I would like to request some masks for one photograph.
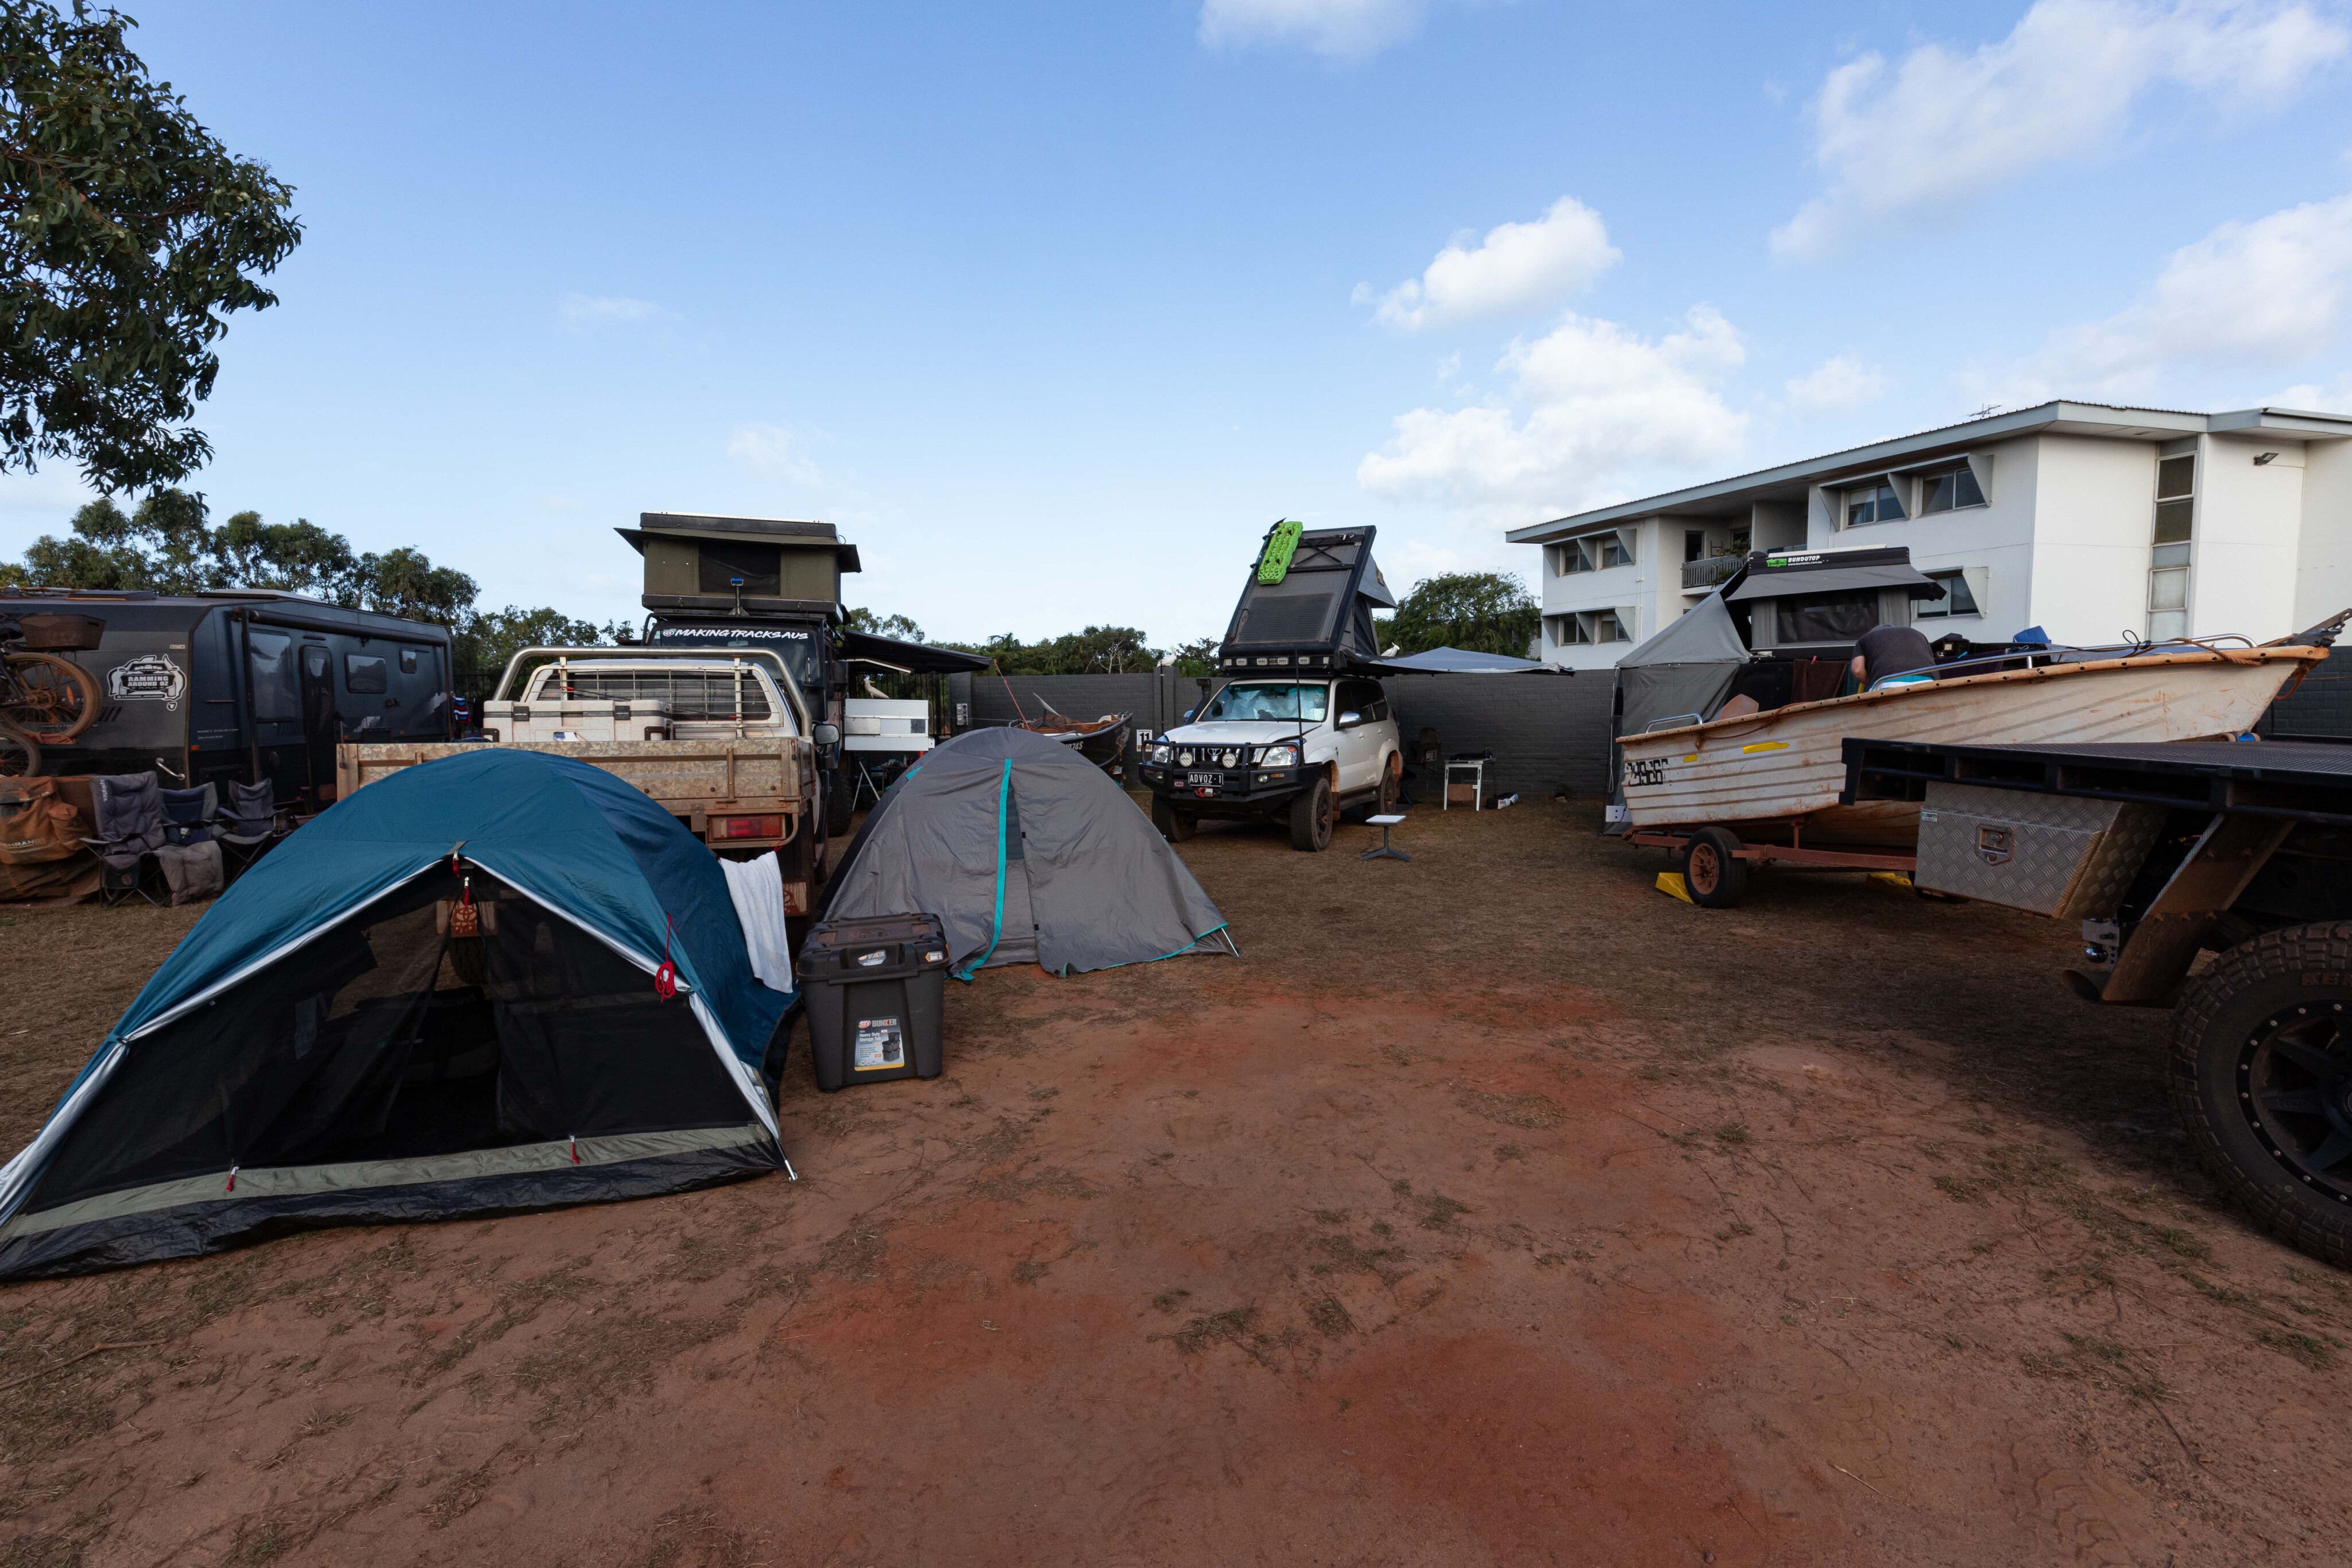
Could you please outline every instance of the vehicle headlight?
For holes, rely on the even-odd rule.
[[[1298,761],[1297,747],[1294,745],[1279,745],[1265,748],[1260,759],[1260,766],[1270,768],[1287,768],[1297,766]]]
[[[1176,755],[1177,765],[1188,768],[1192,766],[1195,759],[1193,753],[1190,749],[1179,751]]]
[[[1167,764],[1171,760],[1174,749],[1164,742],[1154,746],[1151,752],[1152,761],[1160,764]]]
[[[1226,768],[1237,768],[1240,764],[1241,755],[1238,751],[1229,749],[1220,754],[1218,759],[1220,766]]]

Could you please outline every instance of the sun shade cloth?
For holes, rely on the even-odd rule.
[[[1749,571],[1727,596],[1736,601],[1822,594],[1892,587],[1904,588],[1912,598],[1936,599],[1945,597],[1945,588],[1908,564],[1888,563],[1859,566],[1809,568],[1775,571]]]
[[[1441,646],[1416,654],[1384,656],[1373,666],[1381,674],[1482,674],[1560,673],[1556,667],[1539,661]]]
[[[331,1220],[418,1218],[669,1191],[779,1167],[783,1163],[758,1069],[788,998],[756,983],[726,881],[708,849],[656,804],[612,775],[562,756],[488,747],[406,768],[352,794],[256,863],[205,913],[119,1019],[35,1141],[0,1171],[0,1276],[79,1270],[209,1250],[247,1234]],[[410,1089],[430,1097],[446,1069],[474,1099],[437,1118],[415,1115]],[[451,910],[463,887],[456,856],[484,903],[469,955]],[[489,1061],[467,1059],[467,1017],[488,1030]],[[678,995],[661,1000],[654,971],[674,965]]]
[[[1141,810],[1114,782],[1070,747],[1024,730],[992,727],[968,731],[940,745],[896,781],[871,813],[826,889],[823,918],[929,913],[945,923],[953,973],[967,979],[980,967],[1032,960],[1057,974],[1100,969],[1199,950],[1222,951],[1225,920]]]

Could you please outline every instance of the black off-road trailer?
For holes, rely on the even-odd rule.
[[[2326,740],[2197,741],[2134,745],[1979,747],[1849,739],[1843,744],[1848,800],[1916,800],[1923,807],[1916,883],[1920,888],[2083,921],[2084,958],[2065,980],[2087,1003],[2172,1008],[2170,1087],[2176,1109],[2216,1177],[2268,1228],[2315,1256],[2352,1267],[2352,744]]]

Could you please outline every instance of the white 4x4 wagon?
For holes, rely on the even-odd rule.
[[[1317,852],[1328,846],[1339,811],[1360,805],[1392,811],[1402,792],[1402,751],[1397,727],[1380,681],[1360,677],[1319,678],[1276,676],[1236,679],[1222,688],[1209,704],[1151,744],[1140,773],[1151,791],[1154,824],[1173,842],[1191,839],[1201,817],[1286,820],[1294,848]]]

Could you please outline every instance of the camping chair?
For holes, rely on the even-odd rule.
[[[238,873],[262,856],[281,834],[280,814],[275,803],[275,782],[267,779],[252,784],[232,781],[228,785],[229,799],[223,821],[216,829],[217,839],[230,865]]]
[[[151,773],[97,777],[91,783],[96,835],[83,840],[101,862],[100,897],[110,905],[135,894],[153,904],[157,902],[143,885],[145,864],[164,841],[160,781]]]
[[[216,791],[212,782],[198,786],[160,789],[163,843],[153,852],[170,892],[170,904],[176,905],[221,892],[226,881],[222,852],[215,841]]]

